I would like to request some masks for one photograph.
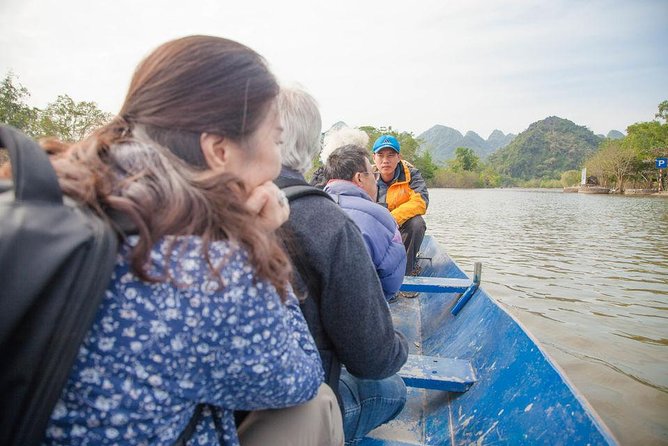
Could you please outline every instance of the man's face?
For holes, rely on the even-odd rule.
[[[389,181],[393,177],[396,168],[401,158],[399,153],[391,148],[384,148],[373,155],[374,162],[384,181]]]
[[[360,172],[359,183],[360,187],[367,192],[370,197],[374,203],[377,199],[378,191],[378,186],[375,179],[373,169],[368,159],[365,158],[366,172]]]

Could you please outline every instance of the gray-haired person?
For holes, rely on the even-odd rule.
[[[352,128],[344,125],[344,126],[333,128],[326,132],[323,138],[323,142],[322,149],[319,156],[322,166],[317,169],[313,174],[310,184],[320,188],[324,187],[326,182],[325,173],[325,165],[331,153],[338,148],[347,145],[354,145],[360,147],[367,147],[369,140],[368,134],[358,128]]]
[[[381,284],[358,227],[337,204],[325,197],[314,195],[307,195],[292,202],[290,215],[285,232],[289,235],[287,243],[293,263],[300,274],[295,288],[308,296],[300,305],[319,350],[328,383],[335,390],[342,412],[346,444],[354,444],[372,429],[394,418],[401,412],[406,400],[406,387],[397,373],[407,358],[408,351],[406,339],[395,330]],[[303,175],[311,165],[311,161],[319,150],[321,120],[316,101],[299,87],[283,88],[279,96],[279,111],[283,127],[282,170],[278,180],[279,185],[307,184]]]

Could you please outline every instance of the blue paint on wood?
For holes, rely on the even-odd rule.
[[[401,287],[401,291],[412,292],[435,293],[463,293],[468,289],[471,284],[471,281],[467,279],[456,279],[436,277],[405,276]]]
[[[460,296],[461,290],[446,292],[423,292],[415,299],[400,299],[390,305],[396,328],[408,338],[410,353],[469,361],[475,372],[476,382],[464,393],[409,388],[407,406],[394,421],[373,431],[361,444],[369,446],[385,446],[406,444],[425,445],[508,444],[615,445],[616,441],[607,428],[579,392],[568,380],[539,345],[516,320],[507,313],[480,287],[456,318],[450,313]],[[428,235],[420,250],[423,257],[430,257],[432,262],[422,262],[422,277],[432,282],[434,278],[463,279],[467,285],[471,284],[464,273]]]
[[[463,294],[456,303],[452,309],[451,312],[452,315],[456,316],[466,304],[478,289],[478,285],[472,284]]]
[[[436,390],[458,392],[465,392],[476,381],[474,371],[469,361],[458,359],[419,355],[409,355],[408,359],[406,363],[399,373],[407,386]]]
[[[421,446],[423,443],[409,443],[401,441],[396,440],[382,439],[378,439],[369,437],[365,437],[363,441],[363,446]]]

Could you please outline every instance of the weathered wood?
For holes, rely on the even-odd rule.
[[[465,392],[476,380],[475,373],[469,361],[458,359],[419,355],[409,355],[408,360],[399,373],[407,386],[427,389],[457,392]]]

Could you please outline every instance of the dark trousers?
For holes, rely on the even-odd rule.
[[[405,274],[409,275],[414,271],[416,263],[416,258],[422,243],[426,229],[426,224],[422,216],[418,215],[411,218],[402,224],[399,229],[401,234],[403,243],[405,247],[407,255],[406,270]]]

